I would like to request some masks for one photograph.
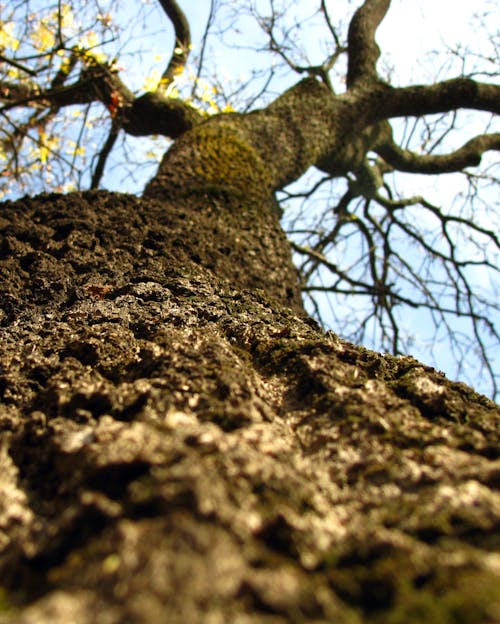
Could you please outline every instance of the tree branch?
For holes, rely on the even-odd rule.
[[[30,106],[30,103],[35,101],[41,99],[40,90],[37,84],[31,81],[27,82],[15,83],[8,81],[0,81],[0,101],[7,103],[0,107],[0,111],[4,112],[14,107],[23,105]]]
[[[121,125],[126,132],[135,136],[144,136],[155,134],[176,138],[205,119],[204,115],[180,99],[164,97],[160,92],[148,92],[137,99],[116,73],[103,64],[96,64],[84,69],[79,80],[69,85],[40,92],[38,85],[16,85],[8,83],[0,83],[0,99],[7,102],[0,108],[0,112],[4,113],[16,107],[36,107],[39,101],[41,107],[49,107],[55,110],[66,106],[90,103],[100,101],[107,107],[114,119],[119,119]]]
[[[160,5],[172,23],[175,33],[175,44],[171,59],[166,69],[163,74],[159,85],[158,90],[163,90],[184,68],[187,62],[189,56],[191,45],[191,38],[189,24],[187,19],[184,13],[175,0],[159,0]]]
[[[160,91],[146,93],[140,97],[135,99],[126,113],[126,117],[123,123],[123,129],[129,134],[136,136],[148,136],[154,134],[158,134],[175,139],[207,118],[202,113],[180,99],[164,97]]]
[[[108,109],[113,103],[114,98],[119,96],[122,102],[121,107],[131,104],[135,98],[133,94],[120,79],[117,73],[113,71],[105,64],[94,64],[84,68],[78,80],[70,85],[58,87],[54,89],[41,90],[36,83],[29,84],[13,85],[6,83],[0,83],[0,98],[8,102],[0,108],[2,113],[19,106],[34,106],[36,101],[42,101],[56,109],[76,104],[87,104],[100,100]]]
[[[191,99],[194,99],[203,67],[207,43],[209,34],[215,14],[215,0],[211,0],[209,13],[203,36],[201,40],[201,47],[197,65],[196,77],[193,83],[191,91]]]
[[[16,68],[21,71],[25,72],[31,76],[36,76],[37,72],[21,64],[17,61],[14,59],[10,59],[6,57],[2,54],[0,54],[0,61],[8,64]]]
[[[477,82],[468,78],[456,78],[428,85],[418,85],[396,88],[381,84],[367,93],[367,99],[371,100],[373,111],[379,119],[383,119],[406,116],[420,116],[450,111],[461,108],[466,108],[500,114],[500,86],[487,83]]]
[[[90,189],[98,189],[104,170],[106,162],[113,148],[119,133],[119,126],[113,122],[107,139],[102,149],[99,154],[97,164],[92,176]]]
[[[390,7],[390,0],[366,0],[363,4],[355,13],[350,23],[348,34],[348,59],[347,86],[352,87],[363,80],[372,82],[378,80],[376,69],[376,64],[380,55],[380,50],[375,40],[375,34],[378,27]]]
[[[460,171],[467,167],[479,165],[483,154],[489,150],[500,150],[500,133],[479,135],[467,142],[460,148],[447,154],[440,155],[426,154],[419,154],[400,147],[392,140],[375,148],[375,152],[380,155],[383,159],[397,170],[414,173],[431,174],[440,174]]]
[[[323,14],[329,30],[335,42],[337,49],[344,48],[337,33],[335,28],[334,28],[332,23],[327,9],[325,0],[321,0],[321,5],[320,9]]]

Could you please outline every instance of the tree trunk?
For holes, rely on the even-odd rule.
[[[289,248],[272,208],[277,175],[286,179],[313,157],[299,150],[300,135],[289,154],[284,134],[276,135],[276,160],[268,165],[255,145],[276,120],[271,113],[203,124],[177,140],[142,199],[104,192],[42,196],[4,205],[0,214],[1,328],[0,359],[0,425],[2,432],[0,484],[0,574],[3,582],[0,623],[126,623],[235,622],[436,623],[500,621],[500,515],[499,412],[494,403],[412,359],[374,353],[322,332],[304,313]]]

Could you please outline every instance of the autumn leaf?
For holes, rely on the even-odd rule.
[[[14,32],[15,26],[13,22],[6,22],[0,21],[0,51],[6,49],[14,51],[18,49],[20,41],[14,36]]]

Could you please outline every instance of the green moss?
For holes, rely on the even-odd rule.
[[[256,151],[245,139],[243,134],[236,131],[230,121],[222,120],[221,123],[208,122],[198,126],[177,141],[168,153],[160,168],[159,174],[145,193],[149,192],[158,185],[177,197],[209,194],[214,195],[223,194],[244,199],[262,199],[270,197],[272,193],[272,182],[269,172]]]
[[[416,588],[410,585],[403,587],[392,610],[374,621],[378,624],[473,624],[497,622],[500,615],[500,601],[498,597],[498,580],[482,574],[465,573],[452,588],[444,586],[449,583],[449,579],[436,582],[435,587]]]
[[[411,558],[387,544],[353,543],[350,549],[335,548],[324,555],[323,570],[328,577],[330,585],[343,601],[362,610],[367,622],[374,624],[468,624],[499,622],[500,613],[500,598],[498,592],[498,577],[472,563],[440,567],[438,560]]]
[[[0,586],[0,613],[3,613],[11,610],[12,608],[11,602],[7,593],[6,589]]]
[[[264,168],[263,164],[254,149],[229,129],[212,128],[208,125],[198,128],[197,139],[203,155],[202,161],[198,166],[198,170],[209,184],[220,185],[222,179],[225,186],[236,189],[246,196],[254,184],[259,184],[262,191],[262,186],[269,188],[270,181]]]

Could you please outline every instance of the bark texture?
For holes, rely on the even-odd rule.
[[[499,622],[500,510],[499,410],[493,403],[412,359],[377,354],[322,333],[301,311],[288,247],[268,203],[256,193],[245,196],[231,184],[196,185],[171,178],[166,164],[144,199],[101,192],[64,196],[50,195],[3,205],[0,217],[0,278],[2,282],[0,352],[0,534],[1,622],[5,624],[74,623],[270,622],[405,623]],[[173,195],[161,198],[162,183]]]
[[[188,59],[190,39],[189,25],[176,1],[159,0],[175,30],[175,49],[157,90],[137,98],[122,81],[115,68],[75,49],[69,60],[81,73],[61,69],[50,83],[1,84],[4,117],[14,107],[47,106],[53,114],[64,106],[100,101],[109,109],[113,123],[91,181],[96,187],[120,129],[137,136],[159,132],[176,140],[142,198],[103,192],[42,196],[2,205],[0,217],[0,624],[279,624],[307,622],[345,624],[498,624],[500,620],[500,412],[494,403],[411,358],[374,353],[322,332],[304,313],[289,247],[275,214],[273,193],[315,165],[334,176],[355,172],[360,185],[368,176],[366,154],[375,150],[391,168],[439,173],[478,163],[485,150],[498,149],[499,135],[477,137],[447,156],[420,156],[395,145],[387,120],[393,117],[430,114],[463,107],[500,113],[500,87],[461,78],[425,86],[393,88],[378,77],[376,31],[391,3],[387,0],[365,0],[353,15],[348,34],[347,92],[338,95],[313,77],[300,82],[263,110],[208,119],[185,102],[167,97],[166,87]]]

